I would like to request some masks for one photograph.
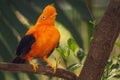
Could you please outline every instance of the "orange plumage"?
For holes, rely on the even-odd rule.
[[[38,67],[37,64],[34,63],[30,60],[33,58],[40,58],[44,61],[48,63],[51,67],[53,67],[52,65],[47,58],[48,58],[51,53],[55,47],[57,47],[59,43],[60,38],[60,34],[58,30],[56,29],[55,24],[55,20],[57,13],[55,7],[53,5],[49,5],[47,6],[46,6],[44,10],[43,11],[43,12],[38,19],[35,25],[27,31],[25,35],[22,39],[19,44],[16,52],[17,56],[13,61],[13,63],[24,63],[26,61],[31,62],[29,63],[33,65],[35,71],[36,71]]]

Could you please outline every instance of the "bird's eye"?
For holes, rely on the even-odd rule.
[[[46,16],[42,16],[43,19],[46,19]]]

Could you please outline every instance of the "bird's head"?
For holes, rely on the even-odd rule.
[[[37,23],[44,23],[42,24],[47,23],[49,24],[50,23],[54,23],[57,13],[55,7],[53,5],[49,5],[45,7],[42,13],[38,19]]]

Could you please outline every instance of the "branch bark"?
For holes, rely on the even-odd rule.
[[[77,76],[73,73],[65,70],[63,69],[57,68],[57,69],[56,73],[53,73],[52,69],[50,67],[46,66],[39,65],[39,68],[37,72],[34,72],[32,65],[24,64],[20,64],[6,63],[0,62],[0,71],[4,71],[19,72],[32,73],[41,74],[49,76],[57,77],[66,79],[67,80],[77,80]]]
[[[79,80],[100,80],[105,66],[107,62],[110,55],[110,51],[111,52],[114,45],[114,43],[120,32],[120,0],[111,0],[109,5],[108,6],[108,7],[103,17],[100,22],[96,25],[96,29],[93,41],[90,48],[88,55],[84,64],[83,68],[79,77]]]

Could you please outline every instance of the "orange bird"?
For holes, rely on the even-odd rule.
[[[49,5],[47,6],[46,6],[42,13],[39,17],[35,25],[28,30],[25,35],[21,40],[17,48],[16,52],[17,56],[13,61],[13,63],[25,63],[25,61],[28,61],[33,67],[35,72],[37,71],[38,67],[38,65],[36,63],[32,62],[32,58],[40,58],[44,61],[48,63],[48,65],[52,67],[55,73],[56,68],[49,62],[48,58],[53,50],[58,46],[60,38],[60,34],[58,30],[56,29],[55,24],[55,20],[57,13],[55,7],[53,5]]]

